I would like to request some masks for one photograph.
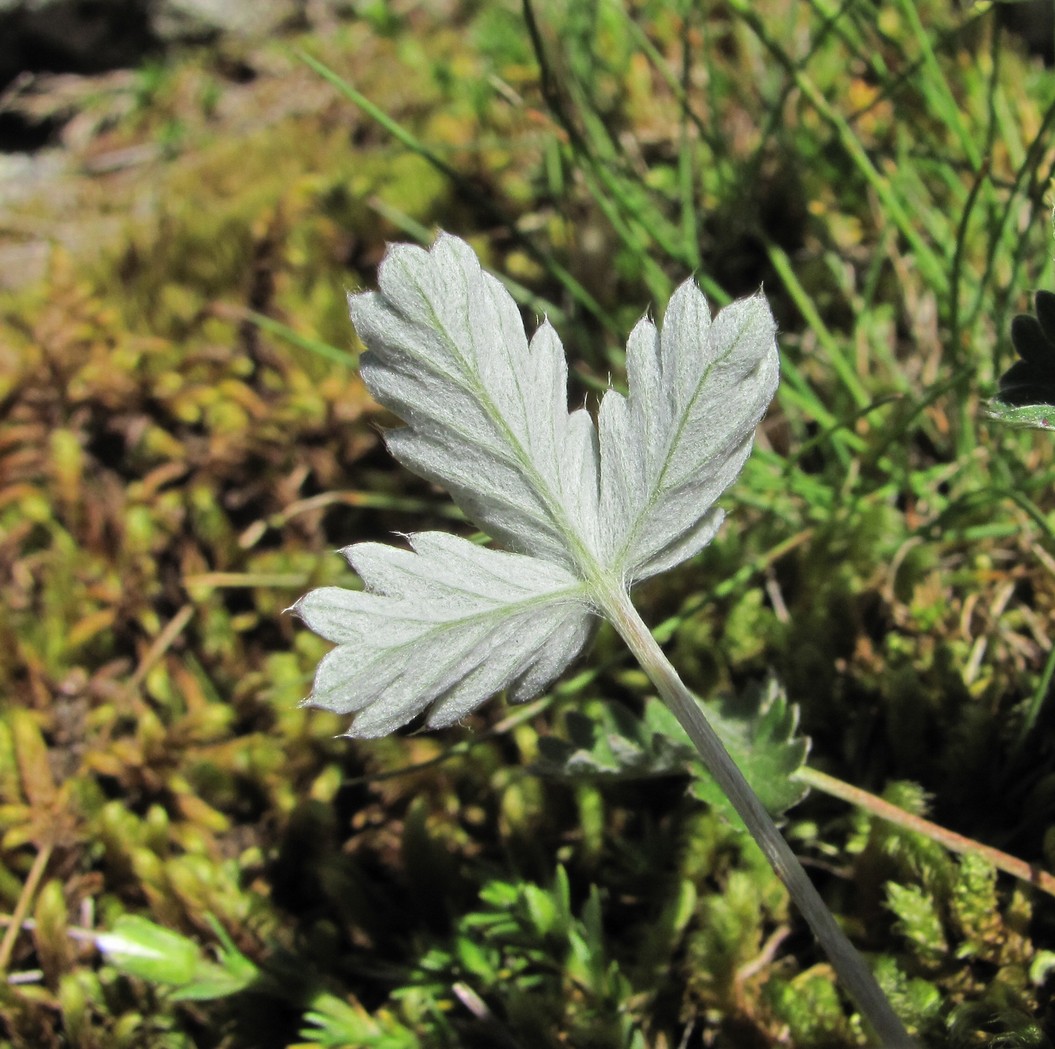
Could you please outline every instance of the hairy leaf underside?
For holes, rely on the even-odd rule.
[[[370,544],[350,546],[344,554],[363,580],[365,592],[328,588],[311,592],[294,607],[309,627],[338,645],[320,664],[309,704],[355,715],[350,732],[357,736],[383,736],[430,707],[429,725],[455,722],[499,690],[521,701],[542,691],[586,645],[591,615],[604,612],[606,587],[627,587],[684,561],[709,543],[723,519],[714,502],[738,474],[750,451],[755,429],[775,391],[779,373],[774,320],[762,293],[731,304],[713,318],[702,292],[689,280],[674,291],[661,328],[645,317],[634,328],[627,345],[628,397],[610,388],[601,399],[596,425],[588,410],[567,408],[567,364],[559,336],[546,321],[528,341],[516,303],[498,280],[483,270],[471,247],[443,233],[430,252],[410,245],[391,246],[379,270],[379,290],[350,297],[351,318],[367,351],[360,361],[362,378],[376,399],[407,424],[385,435],[390,450],[405,467],[446,488],[471,520],[509,550],[489,550],[437,532],[411,536],[411,551]]]

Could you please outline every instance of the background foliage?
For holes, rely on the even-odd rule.
[[[1051,181],[1055,78],[1002,24],[1000,7],[864,0],[397,4],[377,0],[326,33],[221,45],[94,81],[38,81],[16,104],[56,126],[62,173],[3,208],[5,248],[48,245],[40,273],[8,263],[0,303],[0,908],[8,916],[1,945],[0,1038],[5,1046],[847,1046],[863,1044],[858,1024],[757,850],[675,770],[644,778],[544,776],[557,737],[579,741],[582,712],[616,725],[641,713],[649,686],[605,630],[580,672],[525,709],[491,704],[459,729],[361,744],[341,739],[338,720],[297,707],[324,646],[282,613],[308,587],[345,579],[334,547],[436,525],[450,504],[383,454],[378,415],[356,378],[344,289],[371,285],[386,239],[429,238],[437,225],[467,237],[519,295],[530,323],[547,312],[576,362],[575,401],[622,377],[622,340],[643,310],[658,309],[689,270],[716,304],[764,285],[780,324],[784,381],[717,543],[691,565],[641,589],[641,607],[688,683],[705,697],[744,691],[772,671],[799,709],[813,765],[1049,870],[1055,862],[1055,713],[1052,709],[1055,483],[1050,437],[987,424],[982,404],[1011,360],[1009,319],[1052,282]],[[790,812],[785,831],[925,1045],[1046,1047],[1055,1029],[1055,904],[1028,886],[816,793]]]

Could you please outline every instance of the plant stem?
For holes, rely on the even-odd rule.
[[[837,974],[884,1049],[914,1049],[915,1045],[873,976],[832,915],[789,846],[704,715],[691,691],[685,686],[634,607],[622,587],[604,591],[603,611],[623,638],[693,742],[707,768],[731,802],[816,936]]]

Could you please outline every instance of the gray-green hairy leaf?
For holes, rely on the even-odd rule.
[[[543,776],[564,779],[611,780],[634,780],[681,775],[685,775],[698,758],[695,750],[682,731],[670,735],[669,712],[662,703],[650,702],[641,717],[620,703],[600,702],[591,705],[588,712],[569,711],[564,720],[564,736],[544,736],[539,739],[539,755],[531,770]],[[657,713],[661,723],[653,722]]]
[[[705,297],[690,280],[672,296],[661,330],[645,318],[634,329],[627,348],[628,397],[609,389],[601,402],[598,427],[585,409],[567,411],[567,366],[559,337],[547,322],[528,340],[515,302],[463,241],[442,233],[431,251],[408,245],[391,246],[379,270],[379,291],[350,297],[351,318],[366,348],[360,374],[375,398],[407,423],[386,435],[389,448],[406,467],[447,488],[470,519],[517,554],[488,551],[433,533],[412,537],[413,553],[364,543],[345,552],[368,590],[367,594],[330,588],[309,594],[295,608],[311,628],[339,644],[321,663],[308,703],[356,715],[351,732],[362,737],[386,734],[431,706],[429,725],[444,725],[461,718],[498,690],[509,689],[512,699],[526,699],[546,686],[581,649],[589,633],[590,609],[610,615],[612,594],[694,555],[714,537],[722,516],[713,504],[741,469],[778,379],[775,323],[762,294],[734,303],[712,319]]]
[[[782,814],[804,799],[809,788],[794,776],[806,764],[811,740],[799,732],[799,715],[797,707],[789,703],[783,688],[773,677],[764,682],[746,689],[742,695],[728,698],[718,707],[707,704],[707,718],[769,812],[774,815]],[[736,818],[726,796],[710,774],[701,767],[692,785],[692,793],[701,800],[726,809],[730,818]],[[676,721],[665,709],[656,715],[669,719],[670,733],[678,733]]]
[[[639,717],[618,703],[599,704],[590,717],[572,712],[566,717],[567,740],[548,736],[540,739],[540,757],[533,767],[536,772],[553,777],[627,780],[693,773],[692,793],[739,822],[722,792],[699,761],[699,757],[666,704],[652,699]],[[741,697],[726,699],[722,704],[702,704],[709,720],[772,816],[779,816],[804,798],[809,789],[794,777],[808,757],[809,739],[798,732],[798,709],[788,702],[781,686],[772,678],[747,690]]]

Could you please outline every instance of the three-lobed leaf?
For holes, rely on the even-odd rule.
[[[712,320],[705,297],[690,279],[673,294],[661,329],[645,318],[634,329],[627,346],[628,397],[610,389],[603,397],[596,426],[586,409],[567,411],[567,364],[559,338],[547,322],[528,341],[517,306],[498,280],[483,270],[470,246],[443,233],[430,251],[408,245],[391,246],[379,270],[379,291],[350,296],[351,318],[367,350],[359,364],[364,381],[376,399],[407,424],[385,435],[390,450],[406,467],[447,488],[468,517],[513,553],[485,550],[434,532],[412,537],[413,552],[362,543],[344,552],[365,583],[366,593],[329,588],[311,593],[294,606],[309,626],[338,645],[321,663],[308,703],[355,715],[350,734],[375,737],[395,729],[431,705],[429,725],[451,724],[503,688],[520,701],[540,692],[578,653],[588,637],[590,613],[608,614],[605,596],[689,558],[709,542],[722,520],[714,501],[739,473],[778,380],[775,322],[762,294],[731,304]]]

